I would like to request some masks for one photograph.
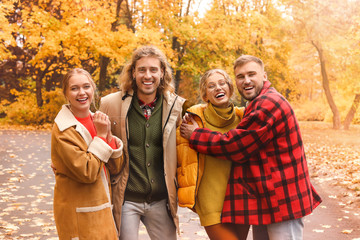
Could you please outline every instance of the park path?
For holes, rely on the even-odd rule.
[[[57,239],[52,209],[52,203],[54,183],[54,177],[50,167],[50,133],[46,131],[0,130],[0,239]],[[336,194],[337,190],[332,189],[314,181],[316,188],[324,200],[322,204],[309,216],[305,218],[304,240],[330,239],[339,240],[360,240],[360,209],[352,209],[342,202],[340,195]],[[180,208],[179,213],[181,233],[179,240],[203,240],[208,239],[204,230],[200,225],[197,215],[185,208]],[[148,240],[145,228],[142,226],[140,230],[140,240]],[[249,234],[248,240],[252,239],[251,234]]]

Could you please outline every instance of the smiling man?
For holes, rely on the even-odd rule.
[[[176,179],[177,158],[176,153],[176,127],[180,124],[183,104],[185,100],[175,94],[172,85],[172,73],[165,56],[160,50],[152,46],[142,46],[134,52],[130,63],[125,66],[119,79],[121,90],[104,97],[101,102],[100,109],[108,115],[112,124],[112,133],[122,139],[124,146],[125,168],[119,175],[111,176],[113,187],[112,195],[114,207],[113,211],[119,235],[121,240],[137,240],[140,221],[144,224],[151,239],[156,240],[168,239],[172,240],[176,239],[176,227],[178,229]]]
[[[291,107],[284,97],[271,87],[266,74],[262,60],[254,56],[244,55],[236,60],[234,64],[235,79],[238,90],[242,97],[248,101],[243,118],[236,128],[223,134],[204,128],[199,128],[196,122],[190,118],[193,124],[183,123],[180,128],[181,135],[189,140],[190,147],[203,154],[208,154],[218,158],[234,161],[226,193],[222,214],[222,223],[253,225],[253,240],[303,240],[303,217],[311,213],[321,203],[321,199],[310,182],[303,144],[298,123]]]

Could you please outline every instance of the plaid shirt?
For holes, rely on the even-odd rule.
[[[151,103],[147,104],[140,99],[138,99],[138,100],[140,107],[143,111],[145,118],[148,120],[150,117],[154,108],[155,108],[156,104],[158,98],[156,97]]]
[[[222,216],[222,222],[256,225],[269,224],[302,217],[311,213],[315,207],[321,203],[321,199],[310,182],[303,144],[297,120],[290,105],[274,88],[270,88],[270,82],[266,81],[260,95],[248,104],[243,119],[236,128],[224,134],[213,132],[205,128],[197,128],[191,136],[190,146],[199,152],[220,158],[234,161],[224,201]]]

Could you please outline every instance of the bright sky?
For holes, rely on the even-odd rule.
[[[200,17],[203,17],[204,14],[210,7],[211,2],[212,4],[212,0],[195,0],[195,7],[193,8],[197,9],[198,7]]]

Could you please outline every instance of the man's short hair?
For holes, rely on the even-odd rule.
[[[264,69],[264,65],[263,61],[259,58],[251,55],[241,55],[240,57],[235,60],[234,65],[234,71],[237,67],[241,66],[240,67],[250,62],[254,62],[260,65],[263,71]]]

